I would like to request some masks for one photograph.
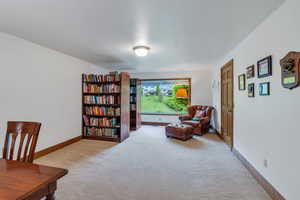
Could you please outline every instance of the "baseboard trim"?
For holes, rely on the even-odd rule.
[[[224,139],[222,135],[218,130],[214,129],[217,135],[220,139],[224,141]]]
[[[141,122],[142,125],[148,125],[161,126],[165,126],[169,124],[170,123],[156,122]]]
[[[242,163],[248,170],[256,180],[264,189],[269,195],[273,200],[286,200],[273,186],[273,185],[268,182],[256,169],[256,168],[252,166],[244,156],[238,151],[234,148],[233,148],[232,152]]]
[[[69,145],[77,142],[81,140],[81,136],[79,136],[74,138],[73,138],[58,144],[52,146],[42,150],[35,153],[34,158],[35,159],[37,159],[48,154],[63,148]]]

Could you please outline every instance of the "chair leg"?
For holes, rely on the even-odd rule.
[[[46,200],[55,200],[55,194],[53,193],[48,195],[47,194]]]

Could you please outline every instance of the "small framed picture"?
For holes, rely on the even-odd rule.
[[[242,74],[238,76],[238,81],[239,85],[238,86],[239,90],[245,90],[246,88],[245,84],[247,83],[245,83],[246,75],[244,74]]]
[[[246,68],[247,72],[246,75],[247,73],[247,79],[253,78],[255,75],[255,67],[256,66],[252,65]]]
[[[269,56],[257,62],[257,70],[258,78],[260,78],[267,77],[272,75],[272,56]]]
[[[249,85],[248,83],[248,97],[255,97],[255,84],[254,83],[250,83]]]
[[[260,83],[259,86],[259,95],[262,96],[266,96],[270,95],[270,82],[263,82],[265,83]]]

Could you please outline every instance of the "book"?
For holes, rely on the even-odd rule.
[[[130,79],[130,85],[132,86],[136,86],[137,80],[135,79]]]
[[[107,84],[101,85],[89,83],[84,83],[83,86],[83,92],[86,93],[116,93],[120,93],[120,85],[116,84]]]
[[[107,75],[95,74],[83,74],[83,81],[86,82],[100,83],[107,82],[116,82],[120,81],[120,76],[118,72],[114,72]]]
[[[106,96],[95,96],[87,95],[89,96],[84,96],[84,103],[87,104],[100,104],[98,105],[105,104],[120,104],[121,102],[121,97],[119,96],[114,96],[110,95]]]
[[[131,104],[130,107],[130,111],[136,111],[136,104]]]
[[[83,115],[84,122],[86,126],[89,126],[89,120],[87,116],[85,115]]]
[[[135,104],[136,102],[136,96],[130,96],[130,102],[131,104]]]
[[[86,115],[104,116],[120,116],[121,110],[118,106],[118,108],[112,107],[95,106],[91,106],[87,107],[87,105],[84,109]]]
[[[84,130],[84,135],[89,136],[102,136],[107,137],[118,138],[118,133],[117,129],[107,128],[96,128],[92,127],[94,128],[85,127]]]
[[[130,94],[136,94],[136,87],[130,87]]]
[[[91,117],[89,120],[89,122],[90,126],[94,126],[109,127],[120,127],[120,125],[118,123],[118,119],[116,118],[95,118]]]

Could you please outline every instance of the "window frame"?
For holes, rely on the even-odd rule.
[[[191,95],[192,91],[191,84],[191,78],[156,78],[154,79],[140,79],[141,83],[141,86],[143,81],[156,81],[173,80],[183,80],[188,81],[189,90],[188,95],[188,105],[186,106],[190,106],[191,104]],[[142,112],[139,114],[144,115],[153,115],[170,116],[179,116],[183,114],[176,114],[160,113],[144,113]]]

